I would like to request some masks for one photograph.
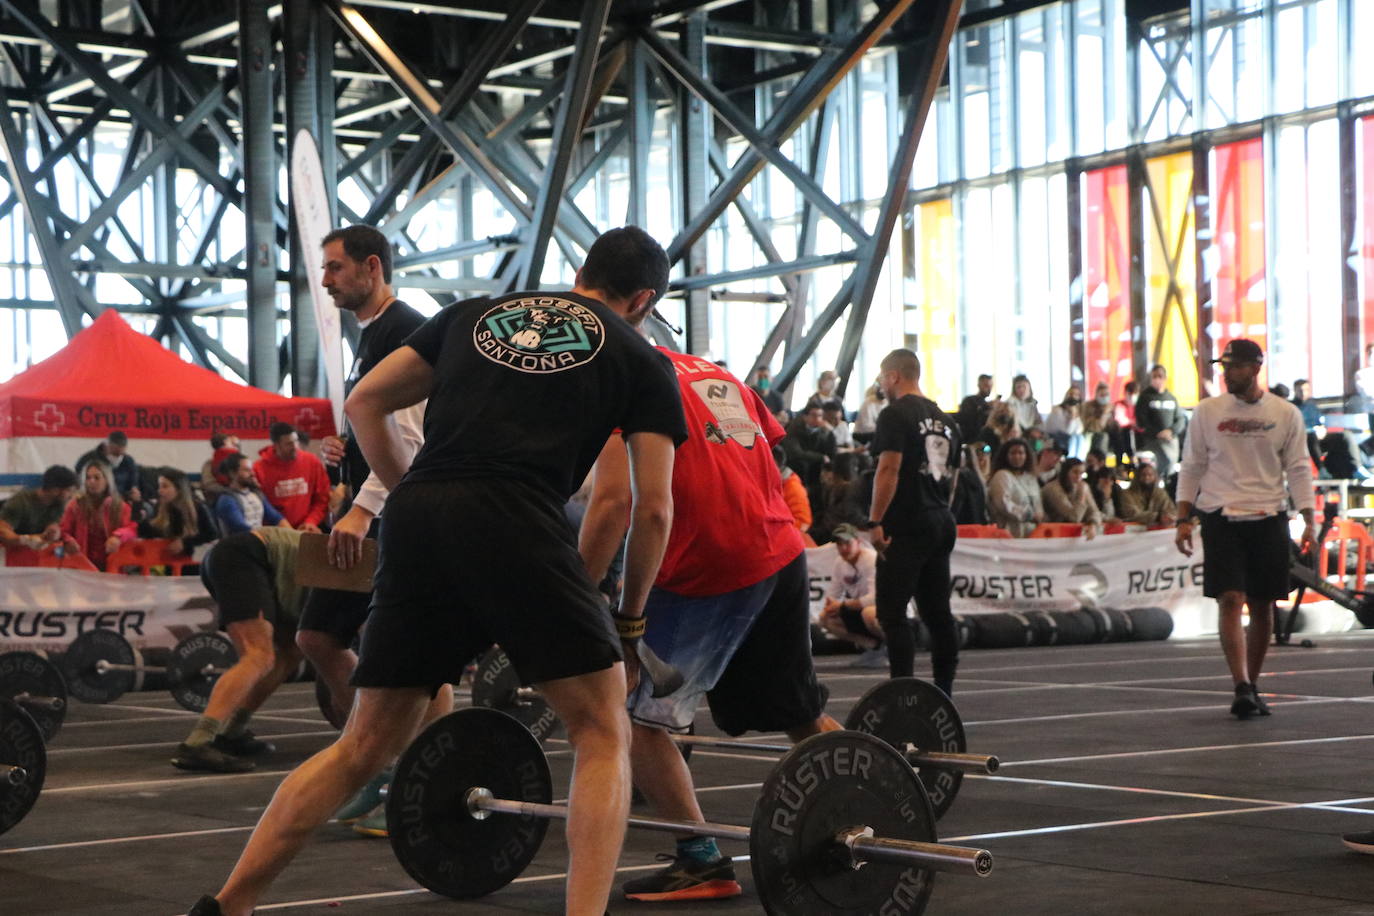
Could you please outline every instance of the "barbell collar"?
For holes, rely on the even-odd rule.
[[[27,781],[28,775],[27,770],[22,767],[7,765],[0,765],[0,776],[3,776],[3,782],[10,786],[18,786],[23,784]]]
[[[856,863],[872,861],[916,866],[930,870],[985,876],[992,871],[992,857],[989,851],[957,846],[873,837],[871,827],[854,827],[835,836],[835,841],[846,848]],[[497,813],[565,820],[569,817],[569,807],[496,798],[486,787],[469,788],[465,798],[468,810],[473,817],[480,820]],[[709,836],[721,839],[750,840],[751,830],[746,826],[631,816],[626,820],[629,827],[663,832]]]
[[[18,694],[13,697],[14,701],[21,705],[44,709],[54,712],[60,712],[65,708],[66,702],[59,697],[36,695],[25,693]]]
[[[984,877],[991,873],[993,866],[993,856],[987,850],[943,844],[875,837],[871,827],[854,827],[840,832],[836,837],[836,842],[848,850],[856,867],[866,862],[881,862],[903,865],[915,865],[923,869]]]

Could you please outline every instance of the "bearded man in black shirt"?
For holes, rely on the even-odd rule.
[[[914,351],[898,348],[881,361],[879,379],[890,405],[879,415],[871,452],[878,456],[870,515],[874,545],[883,547],[876,574],[876,610],[888,647],[891,677],[912,677],[916,638],[906,616],[908,604],[914,596],[918,613],[930,632],[934,684],[950,696],[958,660],[958,638],[950,606],[950,557],[958,530],[949,503],[960,460],[955,421],[922,394],[919,384],[921,365]]]
[[[669,536],[673,451],[688,436],[672,364],[621,318],[651,309],[668,284],[668,257],[642,230],[630,227],[605,233],[591,248],[572,292],[521,292],[460,302],[438,313],[358,382],[345,410],[371,469],[389,491],[370,615],[353,679],[359,696],[339,741],[302,764],[280,786],[223,890],[200,899],[190,916],[244,916],[318,825],[404,749],[415,733],[429,699],[442,684],[457,682],[467,661],[495,641],[506,651],[523,682],[536,684],[566,727],[575,755],[567,825],[569,860],[566,912],[598,915],[605,910],[628,816],[630,785],[626,655],[606,605],[586,570],[563,509],[615,429],[626,439],[634,497],[619,610],[627,631],[637,628]],[[428,398],[423,444],[412,462],[394,427],[393,413]]]

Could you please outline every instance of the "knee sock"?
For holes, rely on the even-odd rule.
[[[220,730],[221,724],[219,720],[211,717],[202,715],[198,719],[191,732],[183,743],[191,747],[196,747],[209,744]]]
[[[230,717],[224,725],[221,734],[228,738],[238,738],[245,730],[248,722],[253,714],[251,710],[237,709]]]
[[[722,858],[721,854],[714,838],[706,836],[694,836],[689,838],[677,840],[677,858],[682,859],[689,859],[697,862],[706,863],[716,862]]]

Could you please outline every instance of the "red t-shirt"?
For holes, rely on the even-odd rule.
[[[655,585],[687,597],[722,594],[755,584],[779,571],[801,553],[804,545],[782,493],[780,477],[771,453],[771,446],[785,434],[757,395],[724,369],[705,359],[660,348],[671,360],[676,371],[689,433],[687,441],[676,450],[673,477],[674,516],[671,534]]]

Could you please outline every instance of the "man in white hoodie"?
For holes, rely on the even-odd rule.
[[[1274,601],[1289,592],[1289,498],[1306,521],[1300,544],[1304,552],[1315,547],[1313,479],[1305,445],[1305,430],[1299,410],[1287,401],[1268,393],[1258,382],[1264,351],[1252,340],[1236,339],[1229,342],[1221,358],[1227,393],[1203,400],[1195,410],[1179,474],[1176,545],[1183,554],[1192,555],[1193,530],[1201,521],[1205,596],[1218,599],[1220,640],[1235,686],[1231,713],[1242,719],[1271,712],[1255,687],[1272,634]],[[1242,626],[1242,611],[1248,604],[1250,620],[1248,631]]]

